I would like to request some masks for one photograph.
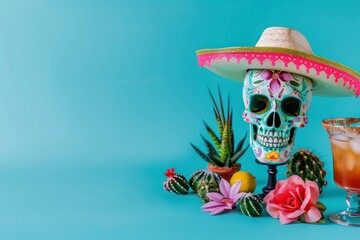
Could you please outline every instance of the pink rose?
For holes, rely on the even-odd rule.
[[[311,223],[316,222],[320,220],[322,215],[318,208],[314,205],[317,203],[319,196],[319,190],[318,186],[316,182],[307,180],[304,182],[301,177],[294,175],[285,180],[282,180],[277,183],[275,189],[269,192],[268,194],[264,199],[268,213],[274,218],[279,218],[282,225],[298,220],[301,215],[306,222]]]

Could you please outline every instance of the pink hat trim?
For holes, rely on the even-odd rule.
[[[354,86],[353,92],[355,93],[357,98],[360,94],[360,81],[356,78],[350,74],[346,72],[336,68],[305,58],[288,54],[271,53],[245,52],[247,53],[232,52],[234,53],[207,53],[198,55],[198,62],[201,67],[207,66],[211,66],[215,60],[220,59],[226,59],[228,62],[233,58],[235,58],[239,64],[241,59],[245,58],[248,62],[249,66],[255,58],[257,59],[262,66],[265,60],[270,60],[272,65],[275,66],[276,61],[282,61],[286,68],[290,62],[291,63],[295,64],[297,71],[303,64],[306,68],[307,74],[313,68],[318,76],[320,75],[320,72],[325,72],[327,79],[329,79],[330,75],[334,75],[336,84],[340,78],[344,79],[343,87],[348,83],[350,84],[349,89]]]

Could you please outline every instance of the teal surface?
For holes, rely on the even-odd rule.
[[[202,203],[196,195],[176,196],[162,190],[165,169],[173,167],[188,178],[197,169],[206,168],[206,164],[191,149],[189,142],[202,146],[199,133],[205,134],[202,119],[214,126],[210,99],[207,93],[207,86],[214,91],[219,84],[224,94],[230,94],[234,108],[234,129],[238,140],[248,129],[248,125],[240,119],[243,108],[240,83],[224,79],[198,66],[195,53],[197,49],[236,46],[251,46],[255,44],[263,29],[270,26],[283,26],[295,28],[307,36],[315,53],[346,65],[360,71],[360,34],[359,1],[228,1],[190,1],[136,1],[79,1],[12,0],[0,2],[0,239],[7,239],[219,239],[241,239],[245,238],[268,239],[357,239],[360,229],[341,226],[328,222],[324,225],[295,224],[285,225],[265,214],[258,218],[251,218],[241,215],[238,211],[211,217],[201,210]],[[345,209],[345,192],[333,184],[330,146],[325,132],[321,127],[321,120],[330,117],[360,116],[360,100],[355,98],[334,98],[314,97],[310,110],[308,127],[297,131],[295,148],[308,147],[318,153],[326,164],[328,185],[320,199],[328,208],[324,215]],[[266,181],[266,167],[255,164],[253,153],[249,150],[241,160],[243,170],[252,172],[258,179],[258,193]],[[285,178],[283,165],[279,170],[278,179]]]

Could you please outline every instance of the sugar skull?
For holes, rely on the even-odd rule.
[[[310,106],[312,95],[312,80],[304,76],[288,72],[272,70],[248,70],[247,74],[244,81],[243,94],[243,98],[245,106],[245,110],[243,113],[243,119],[250,124],[250,144],[258,161],[267,164],[281,164],[286,162],[289,158],[294,145],[294,141],[296,128],[304,128],[308,122],[307,111]]]

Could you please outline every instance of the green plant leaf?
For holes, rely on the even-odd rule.
[[[230,120],[230,113],[231,115],[230,108],[230,97],[228,94],[227,112],[227,118],[226,122],[229,122]]]
[[[258,80],[253,83],[254,84],[259,84],[264,81],[262,80]]]
[[[315,205],[316,209],[317,207],[322,214],[325,210],[326,211],[327,208],[326,207],[324,204],[318,201]]]
[[[212,162],[211,164],[218,167],[224,167],[224,163],[222,162],[218,156],[214,155],[209,155],[209,159],[210,158]]]
[[[221,117],[220,111],[218,105],[217,105],[214,97],[209,88],[208,87],[208,91],[212,101],[213,105],[214,114],[215,116],[218,127],[220,134],[221,137],[223,130],[224,126],[223,119]]]
[[[230,154],[229,147],[230,127],[228,123],[225,125],[221,140],[221,146],[219,154],[220,154],[220,158],[223,162],[224,161],[228,158]]]
[[[317,220],[319,221],[313,223],[309,223],[305,221],[305,217],[304,214],[300,216],[297,220],[302,223],[311,224],[323,224],[325,223],[324,216],[322,213],[321,216],[320,220]]]
[[[232,128],[230,132],[231,136],[230,143],[231,143],[229,148],[230,152],[230,155],[233,155],[234,153],[234,134]]]
[[[223,133],[224,127],[223,123],[220,118],[216,118],[216,120],[218,128],[220,134],[220,138],[221,137]]]
[[[234,153],[235,153],[235,154],[241,150],[245,141],[247,134],[247,132],[245,135],[238,144]]]
[[[297,87],[301,85],[295,81],[290,81],[290,84]]]
[[[229,147],[230,157],[234,152],[234,136],[232,127],[233,111],[231,110],[228,120],[229,126],[230,126],[229,133],[230,134],[229,141]]]
[[[218,150],[218,152],[221,146],[221,141],[217,135],[215,133],[203,119],[203,123],[205,127],[213,142]]]
[[[215,100],[209,88],[208,87],[208,91],[212,101],[215,115],[216,118],[221,118],[220,116],[220,112]]]
[[[225,165],[224,163],[224,167],[231,167],[232,166],[231,162],[231,158],[229,156],[226,160]]]
[[[190,144],[198,155],[204,160],[207,162],[212,164],[212,162],[210,158],[199,149],[191,143]]]
[[[247,150],[249,146],[249,145],[244,149],[242,150],[237,152],[232,156],[231,160],[231,164],[234,165],[242,156]]]
[[[208,155],[215,155],[219,156],[216,150],[212,144],[201,135],[201,137],[205,143],[206,146],[209,152]]]
[[[222,97],[219,85],[218,87],[218,92],[220,104],[221,117],[221,121],[223,124],[224,127],[226,122],[225,116],[223,104]]]

